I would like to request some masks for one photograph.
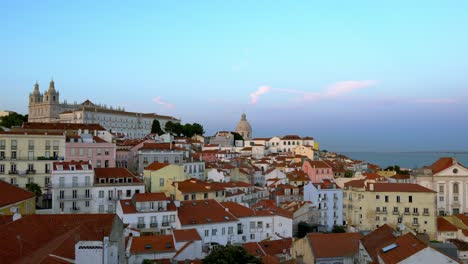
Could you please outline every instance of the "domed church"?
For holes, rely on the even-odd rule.
[[[249,122],[247,121],[245,112],[243,113],[239,122],[236,127],[236,132],[240,134],[243,138],[245,140],[251,140],[252,138],[252,128]]]

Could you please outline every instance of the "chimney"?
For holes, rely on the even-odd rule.
[[[370,191],[374,191],[374,184],[373,183],[369,183],[369,189]]]
[[[229,208],[225,207],[225,211],[228,212],[229,212]]]

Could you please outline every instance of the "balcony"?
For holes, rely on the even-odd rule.
[[[72,213],[76,213],[80,212],[80,207],[73,207],[75,208],[70,208],[70,212]]]
[[[425,212],[421,215],[425,216],[429,216],[429,212]]]
[[[153,228],[158,226],[158,224],[156,223],[150,223],[150,227],[154,227]]]
[[[16,170],[11,170],[7,173],[10,174],[18,174],[18,171]]]
[[[238,230],[237,232],[238,236],[239,234],[243,234],[243,230]]]
[[[147,226],[143,223],[138,223],[137,226],[137,228],[144,228]]]
[[[405,211],[404,214],[405,215],[410,215],[410,212],[409,211]]]
[[[419,223],[412,223],[412,226],[414,226],[418,227],[419,225]]]
[[[415,216],[419,216],[419,212],[413,212],[412,215]]]
[[[162,222],[162,226],[169,226],[170,224],[170,222],[165,221],[167,222]]]
[[[92,200],[92,195],[78,195],[74,196],[70,195],[60,196],[61,195],[57,196],[57,200],[62,201],[67,201],[84,200]]]
[[[397,211],[393,211],[393,215],[398,215],[400,213]]]
[[[92,187],[91,183],[61,183],[63,184],[58,183],[60,184],[55,184],[54,183],[53,188],[59,189],[74,188],[90,188]]]
[[[26,174],[36,174],[36,170],[32,169],[30,170],[26,170]]]

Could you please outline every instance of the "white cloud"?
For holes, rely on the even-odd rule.
[[[158,96],[159,97],[157,97],[151,100],[154,102],[167,108],[172,108],[175,106],[172,104],[162,100],[162,98]]]
[[[256,104],[258,102],[260,95],[262,95],[268,93],[271,89],[271,87],[267,86],[260,86],[255,92],[250,94],[250,104]]]

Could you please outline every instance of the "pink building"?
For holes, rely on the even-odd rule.
[[[65,149],[65,161],[86,161],[90,162],[92,166],[96,168],[100,168],[115,167],[116,163],[116,148],[115,144],[107,142],[100,138],[96,136],[89,134],[83,134],[75,136],[67,136],[66,140]]]
[[[303,163],[303,167],[302,168],[304,172],[308,175],[312,183],[321,183],[323,179],[333,179],[334,177],[333,169],[330,165],[323,161],[308,160]]]

